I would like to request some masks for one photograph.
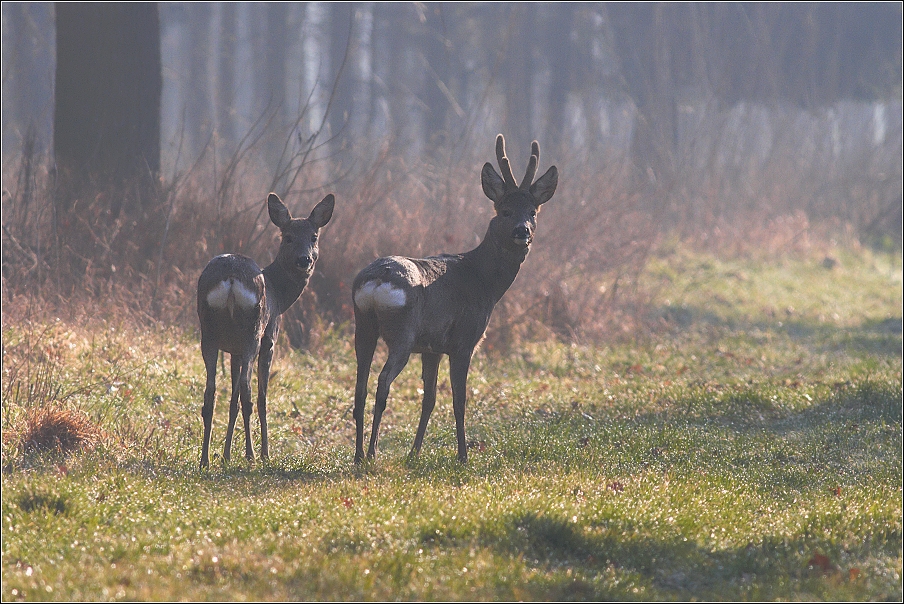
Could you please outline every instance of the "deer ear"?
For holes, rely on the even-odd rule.
[[[531,185],[530,192],[537,201],[538,206],[549,200],[554,194],[557,187],[558,177],[557,168],[553,166],[547,170],[547,172]]]
[[[281,229],[288,225],[292,218],[288,209],[279,197],[279,196],[274,193],[270,193],[268,197],[268,208],[270,219],[275,225]]]
[[[505,193],[505,183],[495,170],[490,162],[486,162],[481,173],[481,182],[483,190],[486,196],[495,203],[502,199]]]
[[[317,229],[321,228],[327,224],[330,220],[334,209],[335,199],[334,194],[328,194],[322,201],[318,203],[312,211],[308,219]]]

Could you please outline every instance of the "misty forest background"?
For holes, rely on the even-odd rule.
[[[4,314],[51,313],[74,321],[99,316],[196,326],[194,290],[198,273],[212,256],[227,251],[248,254],[264,265],[271,260],[278,236],[264,209],[269,190],[282,196],[296,215],[305,215],[329,191],[338,197],[333,222],[324,230],[318,272],[285,323],[291,345],[314,348],[329,326],[350,325],[350,282],[356,272],[376,256],[466,251],[482,237],[493,208],[479,187],[480,166],[494,159],[493,138],[503,132],[515,172],[524,168],[533,138],[541,143],[540,171],[558,165],[560,188],[542,213],[535,245],[516,284],[496,310],[486,347],[502,350],[523,338],[598,339],[656,326],[636,277],[665,240],[730,254],[822,253],[833,245],[870,245],[900,251],[902,214],[902,11],[900,3],[817,4],[353,3],[164,3],[98,4],[2,3],[2,269]]]

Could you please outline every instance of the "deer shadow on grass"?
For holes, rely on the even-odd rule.
[[[644,597],[687,600],[691,597],[707,600],[746,599],[747,586],[756,581],[760,596],[768,598],[781,597],[783,590],[778,588],[781,579],[803,580],[841,573],[846,579],[848,570],[838,563],[837,545],[823,537],[802,535],[794,537],[767,536],[759,543],[726,548],[697,542],[684,536],[677,530],[666,538],[644,536],[645,528],[620,519],[606,519],[586,525],[578,524],[563,516],[553,513],[518,512],[476,529],[476,535],[458,537],[472,538],[501,555],[516,556],[547,570],[544,579],[547,589],[560,600],[576,600],[620,598],[637,599],[606,578],[614,573],[627,577],[634,574],[656,591]],[[851,559],[867,559],[876,555],[877,550],[890,557],[898,554],[901,537],[900,527],[891,527],[887,532],[846,550]],[[815,594],[826,595],[831,590],[823,581],[800,584],[800,588],[812,587]],[[814,552],[830,554],[813,569]]]

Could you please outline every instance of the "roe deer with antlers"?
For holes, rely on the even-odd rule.
[[[224,254],[211,259],[198,280],[197,307],[201,328],[201,348],[207,375],[202,414],[204,429],[200,467],[209,467],[209,448],[216,390],[216,364],[220,349],[230,353],[232,385],[228,425],[223,455],[224,461],[229,461],[234,428],[238,413],[238,402],[241,397],[245,436],[245,456],[249,461],[254,459],[250,430],[252,407],[250,383],[253,360],[258,356],[258,413],[261,430],[261,459],[269,459],[266,413],[266,397],[274,346],[278,336],[281,315],[298,299],[308,282],[319,254],[318,241],[319,230],[331,220],[334,207],[334,196],[330,194],[317,204],[307,219],[293,219],[287,207],[275,193],[270,193],[267,200],[270,219],[281,231],[281,242],[275,261],[262,270],[251,258],[236,254]]]
[[[493,309],[513,282],[530,248],[540,206],[552,197],[557,187],[558,175],[555,165],[533,183],[539,161],[539,144],[534,140],[526,173],[520,185],[516,184],[506,152],[502,134],[496,137],[496,153],[502,177],[489,162],[484,165],[481,175],[482,188],[487,197],[494,202],[495,214],[481,243],[469,252],[452,255],[445,254],[421,259],[392,256],[377,259],[358,274],[353,283],[357,372],[354,406],[356,428],[355,463],[364,460],[363,442],[364,412],[370,368],[378,338],[382,337],[388,348],[388,358],[378,378],[372,430],[367,458],[375,458],[380,424],[392,383],[405,366],[413,352],[421,353],[424,389],[421,417],[410,455],[419,454],[429,418],[435,405],[438,367],[442,354],[448,354],[459,459],[463,464],[468,460],[465,434],[466,383],[473,352],[483,337]]]

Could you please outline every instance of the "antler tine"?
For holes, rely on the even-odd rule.
[[[503,134],[498,134],[496,141],[496,151],[497,159],[501,171],[501,175],[507,186],[518,188],[514,178],[509,160],[505,155],[505,146]]]
[[[521,190],[527,190],[531,186],[538,167],[538,155],[532,154],[529,160],[526,172],[520,186]]]
[[[521,189],[527,189],[532,185],[539,162],[539,143],[535,139],[531,144],[531,155],[525,176],[521,183]]]

